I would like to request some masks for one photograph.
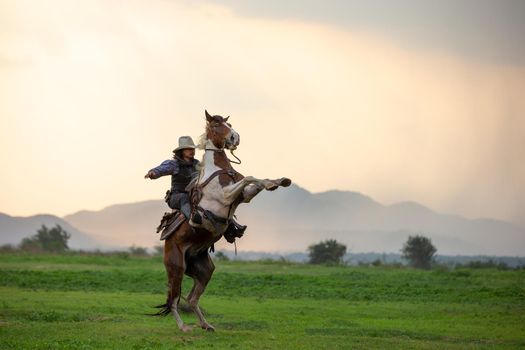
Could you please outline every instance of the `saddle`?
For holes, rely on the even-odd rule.
[[[156,230],[157,233],[161,232],[160,240],[165,240],[169,238],[179,227],[186,219],[183,213],[178,210],[179,209],[175,209],[171,212],[165,212],[163,216],[159,225]]]
[[[180,226],[186,219],[184,215],[178,209],[174,209],[173,212],[165,212],[163,216],[159,225],[156,230],[157,233],[161,232],[160,240],[165,240],[169,238]],[[226,240],[230,243],[234,243],[236,239],[242,237],[246,229],[246,225],[241,225],[232,219],[226,231],[223,235]],[[205,210],[205,217],[207,213],[214,214]]]
[[[193,211],[199,211],[203,213],[204,218],[210,221],[215,227],[219,224],[228,224],[227,230],[223,235],[226,240],[230,243],[234,243],[236,239],[242,237],[247,227],[238,223],[233,219],[219,217],[209,210],[206,210],[199,206],[199,203],[202,197],[202,190],[213,178],[222,174],[227,174],[233,179],[235,179],[236,171],[232,169],[228,170],[221,169],[215,172],[203,183],[199,185],[197,183],[197,178],[193,179],[186,188],[189,193]],[[186,219],[183,213],[179,209],[175,209],[171,212],[166,212],[162,218],[160,224],[157,228],[157,233],[162,231],[160,240],[166,240],[175,232]],[[169,190],[166,194],[166,198],[169,198]]]

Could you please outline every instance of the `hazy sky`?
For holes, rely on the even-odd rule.
[[[142,179],[147,170],[170,157],[180,135],[188,134],[196,138],[204,131],[204,108],[213,114],[230,115],[230,121],[242,137],[238,155],[244,160],[238,171],[259,177],[288,177],[312,192],[334,189],[359,191],[387,204],[405,200],[415,200],[437,211],[512,220],[525,224],[525,80],[525,1],[426,1],[414,0],[392,1],[226,1],[12,1],[0,0],[0,212],[23,216],[41,213],[64,215],[83,209],[97,210],[111,204],[161,198],[169,185],[169,177],[153,181]]]

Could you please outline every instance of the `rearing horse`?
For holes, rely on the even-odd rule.
[[[202,136],[198,147],[205,150],[198,179],[193,185],[192,192],[192,198],[194,209],[202,213],[203,223],[198,225],[193,222],[184,221],[174,233],[165,241],[164,252],[164,263],[168,278],[168,294],[166,304],[158,306],[163,308],[158,314],[166,315],[172,313],[180,329],[185,332],[192,329],[184,324],[178,312],[178,305],[181,295],[181,287],[184,274],[190,276],[194,282],[193,286],[187,298],[188,302],[194,311],[202,328],[209,331],[214,331],[214,327],[206,321],[198,305],[199,300],[212,276],[215,268],[212,260],[208,252],[210,247],[221,238],[240,203],[248,203],[260,192],[264,189],[272,191],[281,186],[286,187],[291,184],[291,179],[283,178],[275,180],[257,179],[251,176],[245,177],[233,169],[224,149],[235,150],[240,142],[240,136],[227,121],[229,117],[225,118],[218,115],[211,116],[206,110],[206,131]]]

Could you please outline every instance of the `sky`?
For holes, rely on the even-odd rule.
[[[130,0],[50,1],[0,0],[0,212],[20,216],[48,213],[63,216],[83,209],[98,210],[112,204],[162,198],[171,181],[167,177],[152,181],[142,177],[151,168],[170,158],[180,135],[190,135],[196,140],[205,127],[204,110],[228,117],[242,140],[236,153],[244,163],[236,168],[243,174],[262,178],[289,177],[298,185],[314,193],[333,189],[361,192],[384,204],[413,200],[437,211],[473,218],[486,217],[512,221],[525,226],[525,44],[525,1],[496,0],[299,1],[206,1]]]

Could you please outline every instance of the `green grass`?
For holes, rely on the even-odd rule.
[[[218,262],[215,274],[201,301],[209,322],[217,328],[216,333],[208,333],[196,327],[191,334],[180,333],[172,317],[161,318],[144,315],[157,311],[152,307],[165,301],[166,280],[161,258],[140,258],[124,256],[1,254],[0,259],[0,349],[171,349],[181,347],[204,349],[429,349],[525,349],[525,271],[500,271],[492,269],[464,269],[456,271],[419,271],[407,269],[314,266],[285,263],[253,262]],[[197,325],[194,314],[183,314],[186,323]],[[191,280],[185,279],[183,288],[186,293],[191,286]]]

